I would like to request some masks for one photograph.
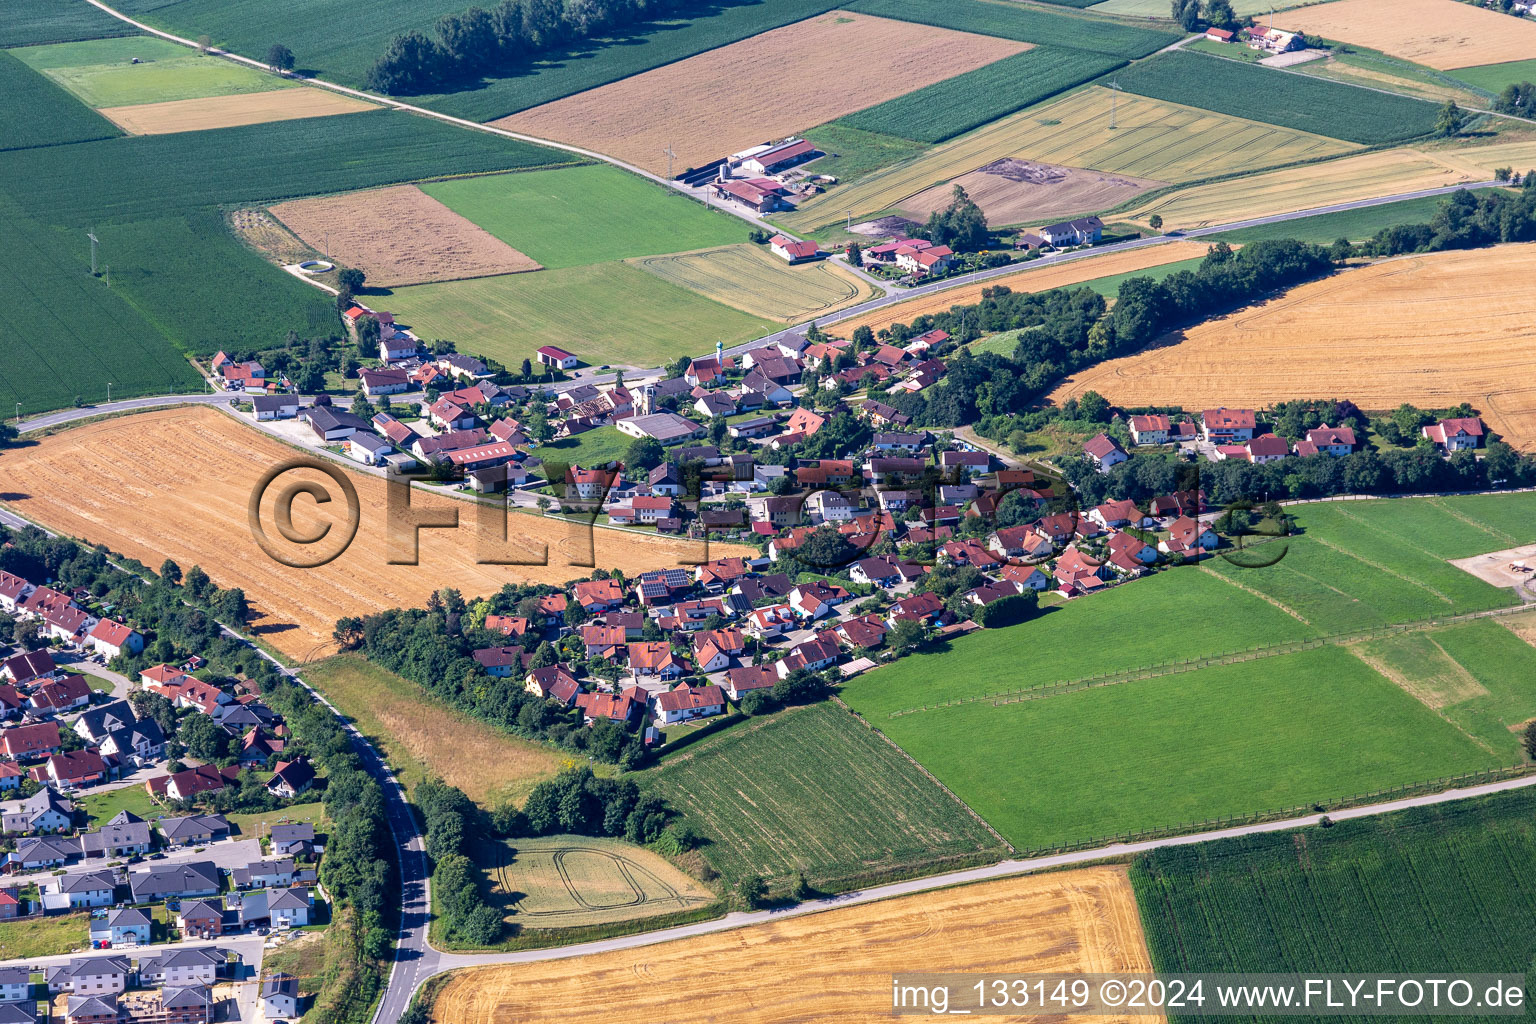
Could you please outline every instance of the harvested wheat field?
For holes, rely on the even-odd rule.
[[[725,1021],[737,1024],[838,1021],[842,1024],[885,1021],[891,1018],[891,974],[901,972],[1147,972],[1151,970],[1133,892],[1123,867],[1099,867],[994,881],[833,910],[626,951],[525,965],[478,969],[454,975],[438,994],[430,1016],[438,1024],[486,1024],[537,1019],[543,1024],[624,1024],[639,1020],[662,1024]],[[1093,1021],[1159,1021],[1161,1017],[1093,1017]],[[997,1021],[1040,1021],[1039,1016],[998,1017]],[[743,984],[743,979],[766,979],[766,983]]]
[[[791,266],[758,245],[744,243],[710,250],[641,258],[629,261],[658,277],[755,316],[787,323],[794,323],[863,301],[875,294],[868,284],[828,260]]]
[[[758,35],[654,70],[491,122],[497,126],[589,148],[657,173],[669,172],[664,149],[674,149],[673,173],[827,122],[1031,48],[1030,44],[907,22],[836,11]],[[901,69],[892,73],[877,73],[878,68]]]
[[[217,410],[198,407],[154,412],[99,422],[41,439],[35,446],[0,453],[0,477],[7,481],[3,501],[17,511],[56,530],[157,566],[169,557],[185,568],[200,564],[219,587],[242,587],[254,607],[253,631],[286,654],[301,658],[330,652],[330,636],[337,617],[423,603],[433,590],[452,585],[467,596],[488,594],[510,580],[558,583],[591,573],[577,563],[593,557],[598,565],[633,573],[704,559],[703,544],[669,541],[515,513],[507,527],[518,546],[506,555],[547,562],[533,565],[477,565],[476,505],[412,489],[413,510],[457,510],[463,526],[456,530],[421,530],[418,565],[388,565],[386,489],[382,478],[335,467],[356,487],[361,521],[352,544],[334,561],[315,569],[292,569],[271,559],[254,540],[246,509],[262,474],[301,455],[296,450]],[[289,546],[281,540],[273,511],[278,493],[294,481],[318,481],[334,499],[323,506],[302,495],[293,502],[293,529],[308,535],[329,523],[340,538],[347,514],[337,483],[315,470],[283,474],[267,492],[259,521],[281,551],[308,558],[322,549]],[[738,546],[710,544],[711,556],[752,553]]]
[[[1007,157],[916,194],[900,204],[900,213],[923,222],[933,212],[947,207],[953,199],[953,186],[960,185],[981,208],[991,226],[999,226],[1063,220],[1117,206],[1150,189],[1164,186],[1165,182],[1072,167],[1038,163]]]
[[[269,91],[103,108],[99,111],[126,131],[140,135],[174,133],[223,128],[275,121],[346,114],[375,109],[373,104],[321,88],[287,88]]]
[[[1441,70],[1527,59],[1536,53],[1536,22],[1450,0],[1337,0],[1320,5],[1305,7],[1279,15],[1275,20],[1276,27],[1370,47]]]
[[[1511,163],[1523,167],[1525,154],[1536,157],[1536,144],[1512,143],[1472,148],[1423,150],[1399,148],[1284,169],[1168,192],[1124,215],[1142,224],[1153,213],[1162,215],[1165,230],[1184,229],[1310,209],[1369,198],[1394,195],[1491,179],[1493,168]]]
[[[269,208],[271,213],[305,242],[332,259],[364,271],[370,285],[385,287],[492,276],[543,269],[537,262],[410,184],[282,203]]]
[[[848,208],[858,217],[904,207],[906,201],[933,186],[1007,158],[1074,168],[1087,168],[1122,177],[1162,182],[1196,180],[1355,151],[1360,147],[1342,141],[1122,92],[1115,101],[1116,128],[1110,129],[1112,90],[1095,86],[1008,116],[908,160],[802,201],[795,212],[774,215],[772,219],[793,231],[808,231],[841,218]]]
[[[1192,328],[1157,348],[1102,364],[1067,379],[1050,397],[1058,402],[1094,389],[1116,404],[1262,407],[1275,401],[1300,398],[1347,398],[1367,409],[1388,409],[1406,402],[1433,409],[1469,402],[1514,446],[1536,451],[1536,326],[1529,314],[1536,301],[1536,243],[1392,259],[1300,286],[1267,303]]]
[[[1192,240],[1170,242],[1054,264],[1033,264],[1032,268],[981,282],[932,293],[834,324],[827,329],[836,336],[847,337],[859,326],[867,326],[877,332],[897,322],[910,323],[918,316],[946,311],[952,306],[972,304],[980,300],[982,289],[1004,285],[1016,291],[1038,292],[1204,256],[1209,244]]]

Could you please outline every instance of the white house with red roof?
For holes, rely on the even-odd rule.
[[[1128,461],[1129,457],[1117,442],[1104,433],[1100,433],[1085,443],[1083,449],[1085,456],[1098,468],[1099,472],[1107,472],[1116,465]]]
[[[792,673],[799,670],[818,671],[835,665],[840,657],[840,649],[836,642],[818,637],[803,642],[791,649],[785,658],[776,663],[776,669],[781,678],[786,678]]]
[[[898,266],[912,273],[921,275],[942,273],[948,270],[954,253],[950,247],[942,245],[930,245],[920,248],[908,245],[896,250],[895,261]]]
[[[1250,409],[1229,409],[1223,407],[1204,410],[1201,415],[1201,434],[1206,441],[1216,444],[1234,444],[1248,441],[1254,437],[1257,425],[1255,412]]]
[[[537,349],[536,356],[539,363],[544,365],[563,370],[573,369],[579,364],[579,359],[576,355],[556,346],[546,345]]]
[[[813,241],[796,241],[782,234],[776,234],[770,240],[770,249],[776,255],[790,263],[794,263],[817,258],[820,254],[819,246]]]
[[[1197,555],[1201,552],[1215,549],[1219,543],[1219,539],[1215,532],[1207,526],[1188,516],[1180,516],[1170,525],[1168,537],[1159,542],[1158,549],[1170,554],[1187,555]]]
[[[10,613],[15,612],[24,600],[35,588],[30,582],[21,577],[5,571],[0,571],[0,610]]]
[[[1442,419],[1438,422],[1421,428],[1422,435],[1430,440],[1439,448],[1447,452],[1476,449],[1481,446],[1484,433],[1484,427],[1479,417]]]
[[[1128,526],[1139,527],[1147,523],[1148,518],[1138,508],[1133,501],[1122,499],[1101,504],[1090,511],[1088,515],[1092,521],[1107,529]]]
[[[1103,588],[1110,572],[1102,563],[1084,554],[1074,546],[1069,546],[1058,559],[1053,571],[1060,592],[1069,597],[1093,592]]]
[[[739,701],[748,693],[757,690],[771,689],[779,678],[775,667],[771,665],[756,665],[733,668],[727,671],[724,689],[731,699]]]
[[[1295,448],[1296,454],[1302,456],[1320,454],[1325,454],[1335,457],[1347,456],[1353,452],[1357,444],[1356,435],[1352,429],[1347,427],[1330,427],[1325,423],[1321,427],[1309,429],[1304,440],[1298,442]]]
[[[1152,414],[1150,415],[1131,415],[1128,424],[1133,445],[1139,446],[1168,444],[1172,429],[1171,418],[1165,415]]]
[[[686,683],[658,695],[653,700],[655,719],[662,724],[669,724],[722,714],[725,704],[724,696],[719,686],[713,685],[694,687]]]

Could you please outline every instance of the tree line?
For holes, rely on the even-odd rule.
[[[665,17],[717,9],[720,0],[503,0],[488,10],[477,6],[439,17],[430,36],[416,29],[393,38],[366,75],[367,88],[393,95],[428,92],[476,80],[483,75],[509,75],[521,71],[544,54],[587,39],[597,38]]]

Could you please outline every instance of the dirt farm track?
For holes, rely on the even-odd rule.
[[[1390,409],[1406,401],[1425,408],[1443,408],[1469,401],[1511,444],[1526,451],[1536,450],[1536,325],[1529,312],[1536,304],[1536,244],[1513,244],[1484,249],[1405,257],[1344,271],[1294,289],[1270,301],[1170,336],[1159,347],[1097,365],[1066,380],[1050,397],[1058,402],[1093,389],[1120,406],[1178,404],[1194,409],[1219,405],[1261,408],[1276,401],[1299,398],[1348,399],[1367,410]]]
[[[1131,888],[1123,868],[1101,867],[1001,880],[856,906],[631,950],[527,965],[478,969],[455,975],[438,995],[431,1018],[439,1024],[500,1024],[507,1021],[596,1024],[726,1022],[733,1024],[780,1024],[833,1021],[849,1024],[890,1020],[892,972],[1143,972],[1151,969]],[[1161,1017],[1092,1017],[1099,1024],[1122,1020],[1157,1021]],[[997,1021],[1042,1021],[1041,1017],[988,1017]]]
[[[169,557],[185,570],[199,564],[220,587],[242,587],[253,607],[252,631],[287,655],[302,658],[330,653],[333,624],[339,616],[422,604],[432,590],[451,585],[468,597],[489,594],[511,581],[557,583],[588,575],[592,569],[572,564],[584,559],[587,533],[563,522],[513,512],[507,531],[519,545],[514,554],[534,560],[547,548],[547,565],[477,565],[476,510],[470,503],[412,491],[413,509],[459,509],[461,528],[421,530],[418,565],[388,564],[386,552],[386,487],[380,477],[343,470],[359,493],[360,523],[353,543],[335,560],[317,569],[292,569],[271,559],[254,541],[246,513],[252,491],[264,472],[302,454],[220,411],[199,407],[141,414],[89,424],[0,454],[0,502],[52,530],[107,547],[156,568]],[[702,557],[703,545],[599,529],[592,532],[595,564],[632,574]],[[272,512],[276,493],[294,479],[319,481],[335,499],[321,506],[301,495],[293,504],[293,526],[299,533],[313,533],[320,522],[333,523],[338,536],[346,514],[336,483],[313,470],[284,474],[268,489],[261,520],[269,536],[279,537]],[[710,545],[713,554],[743,553],[730,545]]]

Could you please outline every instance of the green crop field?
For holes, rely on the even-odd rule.
[[[306,195],[324,194],[427,178],[570,163],[569,155],[395,111],[381,111],[268,123],[224,129],[116,139],[73,146],[66,152],[43,149],[0,154],[0,189],[20,198],[39,216],[70,226],[181,213],[193,206],[258,203]]]
[[[1162,573],[1047,612],[1020,626],[983,631],[955,640],[942,651],[909,656],[844,684],[844,697],[853,708],[883,729],[891,712],[930,704],[1156,665],[1168,661],[1224,654],[1311,637],[1314,631],[1260,599],[1198,570],[1181,569]],[[1089,633],[1095,642],[1083,643]]]
[[[1321,79],[1286,73],[1269,68],[1179,51],[1161,54],[1115,74],[1121,87],[1131,92],[1172,102],[1189,104],[1240,117],[1370,145],[1422,136],[1433,130],[1437,108],[1431,103]]]
[[[112,138],[122,134],[111,122],[82,104],[67,92],[7,52],[0,51],[0,93],[5,99],[0,108],[0,149],[17,149]]]
[[[1153,18],[1168,20],[1170,16],[1170,4],[1164,0],[1102,0],[1091,5],[1091,13]],[[1239,16],[1265,14],[1272,8],[1277,11],[1298,6],[1302,0],[1283,0],[1272,4],[1267,0],[1231,0],[1232,11]]]
[[[895,750],[836,704],[821,703],[750,721],[677,752],[640,778],[643,786],[659,793],[708,839],[702,854],[728,881],[758,873],[780,889],[802,871],[813,886],[840,890],[881,875],[927,873],[957,861],[996,859],[1002,847],[961,805],[929,780]]]
[[[599,164],[572,168],[456,179],[428,184],[423,191],[551,270],[631,257],[661,254],[746,241],[747,225],[730,215],[710,210],[692,200],[612,166]]]
[[[1178,31],[1131,24],[1062,11],[986,0],[946,0],[942,3],[913,3],[908,0],[852,0],[841,8],[873,15],[1018,40],[1044,46],[1066,46],[1128,59],[1143,57],[1175,41],[1184,34]]]
[[[1508,764],[1519,763],[1523,752],[1519,730],[1536,715],[1536,648],[1493,619],[1483,619],[1438,629],[1404,634],[1352,646],[1356,655],[1444,717],[1474,741]]]
[[[5,244],[0,246],[0,279],[6,280],[6,343],[0,346],[0,408],[7,414],[40,412],[72,404],[77,395],[84,403],[105,401],[109,381],[114,399],[179,390],[204,391],[202,379],[163,334],[152,329],[121,291],[89,276],[89,244],[82,231],[70,235],[29,218],[11,201],[0,193],[0,221],[6,225]]]
[[[128,24],[81,0],[7,0],[4,19],[0,19],[0,47],[14,47],[73,40],[132,35],[138,31]]]
[[[890,718],[869,718],[1019,848],[1040,848],[1143,830],[1178,827],[1211,819],[1345,799],[1358,794],[1471,771],[1507,766],[1509,758],[1492,755],[1341,647],[1329,646],[1276,657],[1076,691],[1015,703],[977,702]],[[1158,617],[1170,635],[1198,619]],[[1028,659],[1026,640],[1017,657]]]
[[[224,59],[202,55],[188,48],[156,37],[135,36],[32,47],[16,51],[17,57],[61,84],[91,106],[102,108],[298,87],[299,83]]]
[[[917,90],[839,119],[838,125],[931,143],[944,141],[1099,76],[1125,62],[1119,58],[1077,49],[1040,46]]]
[[[1507,85],[1536,81],[1536,58],[1527,60],[1461,68],[1445,73],[1472,86],[1497,94]]]
[[[1057,6],[1071,7],[1080,9],[1090,7],[1097,3],[1101,2],[1101,0],[1039,0],[1041,2]]]
[[[909,139],[856,129],[841,122],[832,122],[805,132],[803,137],[815,144],[825,155],[817,159],[810,168],[816,172],[834,176],[843,184],[861,176],[910,158],[924,151],[927,146]]]
[[[1337,822],[1330,828],[1310,828],[1151,851],[1136,860],[1131,871],[1154,969],[1160,972],[1376,972],[1391,973],[1500,972],[1525,975],[1536,955],[1536,887],[1532,887],[1529,866],[1536,861],[1536,795],[1525,791],[1413,809],[1390,815]],[[1457,1019],[1493,1022],[1510,1018],[1485,1015]],[[1174,1023],[1200,1019],[1169,1015]]]
[[[1271,239],[1292,239],[1326,245],[1341,237],[1354,241],[1366,240],[1382,229],[1398,225],[1428,223],[1447,196],[1428,196],[1415,199],[1285,221],[1204,236],[1203,239],[1242,243]]]
[[[394,289],[387,303],[390,311],[424,337],[451,339],[463,350],[516,366],[543,344],[565,347],[593,365],[607,363],[650,368],[670,362],[718,339],[728,345],[762,336],[782,327],[709,300],[620,261],[559,269]]]
[[[1518,604],[1512,592],[1493,587],[1445,561],[1536,541],[1536,494],[1496,495],[1310,504],[1294,509],[1304,535],[1287,540],[1287,555],[1273,567],[1242,569],[1218,559],[1208,563],[1212,571],[1280,603],[1326,634]]]

